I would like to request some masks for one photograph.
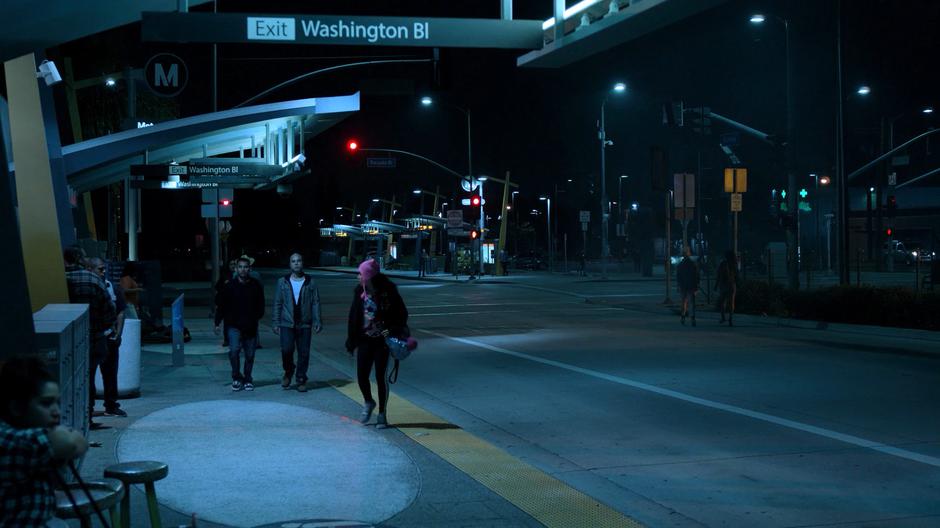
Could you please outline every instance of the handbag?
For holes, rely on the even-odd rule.
[[[406,325],[399,336],[392,336],[387,329],[381,332],[385,339],[386,344],[393,359],[397,361],[405,360],[418,345],[417,341],[410,336],[410,331]]]

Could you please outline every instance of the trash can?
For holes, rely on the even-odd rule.
[[[119,350],[118,381],[118,398],[137,398],[140,394],[141,346],[141,323],[139,319],[126,319],[122,336],[122,343]],[[96,392],[99,398],[103,396],[103,384],[100,369],[98,369],[95,378]]]

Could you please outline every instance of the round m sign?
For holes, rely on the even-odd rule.
[[[175,55],[167,53],[161,53],[150,58],[145,67],[145,78],[147,85],[154,94],[164,97],[171,97],[180,93],[185,87],[188,81],[188,70],[183,60]]]

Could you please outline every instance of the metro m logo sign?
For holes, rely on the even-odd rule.
[[[179,79],[178,72],[179,64],[174,64],[170,65],[169,72],[165,72],[163,63],[155,63],[154,68],[155,86],[158,87],[164,86],[169,87],[178,88],[179,84]]]
[[[150,58],[145,67],[144,76],[148,87],[154,94],[164,97],[171,97],[180,93],[185,87],[188,81],[188,70],[184,61],[175,55],[167,53],[161,53]]]

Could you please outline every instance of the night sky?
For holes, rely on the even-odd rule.
[[[669,172],[696,172],[698,151],[704,163],[699,185],[709,223],[702,227],[717,252],[728,242],[728,202],[720,187],[722,168],[731,165],[718,147],[719,135],[733,130],[715,122],[710,137],[662,125],[661,104],[681,100],[688,106],[702,106],[765,132],[782,135],[785,130],[785,52],[783,27],[772,15],[789,18],[794,85],[798,185],[812,186],[808,173],[834,174],[836,90],[836,1],[730,1],[710,11],[562,69],[546,70],[515,67],[516,51],[443,48],[437,74],[430,65],[380,66],[350,70],[304,81],[267,97],[264,102],[362,91],[361,111],[305,145],[311,174],[296,182],[292,197],[237,190],[232,244],[252,251],[301,249],[312,254],[319,246],[317,227],[338,222],[335,205],[366,207],[373,197],[406,199],[405,210],[416,211],[419,202],[410,192],[415,186],[461,197],[454,178],[424,163],[399,157],[397,170],[366,169],[362,158],[346,154],[345,141],[354,136],[366,147],[396,148],[420,153],[464,174],[467,165],[465,115],[441,103],[425,109],[417,101],[425,93],[471,110],[474,173],[502,177],[508,170],[522,186],[516,203],[524,221],[545,222],[527,214],[533,208],[544,209],[537,196],[552,194],[559,235],[581,238],[576,211],[589,208],[596,219],[599,209],[599,147],[595,130],[602,98],[614,81],[627,82],[627,94],[609,97],[606,128],[615,145],[607,150],[608,196],[617,202],[619,175],[629,175],[622,192],[625,200],[662,208],[663,195],[651,192],[649,177],[650,147],[659,145],[668,152]],[[896,141],[924,130],[933,122],[919,110],[935,101],[940,3],[929,1],[842,0],[846,165],[850,171],[878,153],[883,120],[894,120]],[[219,46],[220,109],[228,108],[288,78],[331,65],[387,57],[428,58],[430,48],[340,47],[259,44]],[[185,59],[191,70],[190,86],[174,101],[140,100],[155,121],[165,114],[192,115],[211,111],[208,79],[209,45],[139,44],[139,26],[131,26],[49,50],[50,58],[72,56],[79,78],[140,66],[155,52],[172,51]],[[497,18],[500,3],[492,2],[317,2],[313,4],[222,1],[220,12],[352,14]],[[742,245],[756,249],[785,235],[768,213],[770,188],[782,188],[785,179],[779,151],[742,134],[736,152],[750,172]],[[143,258],[149,258],[195,244],[196,235],[206,230],[198,216],[198,193],[144,193]],[[85,139],[117,129],[124,106],[120,89],[82,95]],[[543,19],[552,15],[550,0],[515,1],[514,17]],[[912,153],[911,177],[936,160],[936,154]],[[765,13],[769,20],[760,27],[747,22],[751,12]],[[858,84],[871,85],[872,95],[863,99],[854,94]],[[63,143],[72,142],[67,117],[62,122]],[[486,207],[499,208],[495,196]]]

